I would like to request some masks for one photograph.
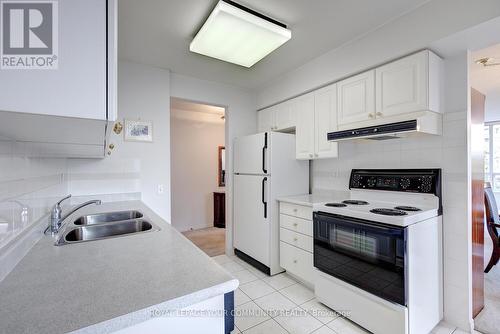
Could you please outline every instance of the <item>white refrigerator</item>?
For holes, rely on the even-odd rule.
[[[277,198],[285,196],[304,194],[309,193],[309,162],[295,159],[295,135],[273,132],[268,132],[236,138],[234,144],[233,215],[233,245],[237,256],[270,275],[274,275],[283,271],[279,264],[279,211]]]

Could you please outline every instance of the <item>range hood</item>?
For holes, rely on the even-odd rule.
[[[395,139],[416,134],[421,134],[442,135],[442,115],[434,112],[421,112],[404,116],[386,117],[370,122],[365,122],[357,124],[362,126],[356,127],[343,126],[347,129],[341,129],[337,131],[328,133],[327,137],[329,141],[338,141],[354,139],[363,139],[380,140]]]

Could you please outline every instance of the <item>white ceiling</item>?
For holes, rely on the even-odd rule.
[[[500,94],[500,65],[496,66],[485,67],[479,64],[473,63],[470,69],[471,82],[474,88],[487,95],[493,93]],[[500,44],[497,44],[490,47],[476,51],[471,54],[472,61],[474,62],[479,59],[487,57],[494,58],[492,62],[500,63]]]
[[[292,30],[292,39],[280,48],[249,69],[189,52],[189,44],[195,34],[215,5],[218,0],[119,0],[119,58],[169,69],[174,72],[199,78],[250,88],[255,88],[288,71],[296,68],[310,60],[332,49],[336,48],[381,26],[429,1],[429,0],[242,0],[236,0],[241,4],[253,9],[284,23]]]
[[[203,104],[189,101],[177,98],[171,98],[171,102],[170,106],[171,110],[171,117],[184,120],[196,122],[206,123],[210,123],[223,124],[225,120],[224,121],[224,117],[225,109],[221,107]]]

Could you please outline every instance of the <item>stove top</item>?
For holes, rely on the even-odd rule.
[[[421,211],[421,209],[413,206],[397,206],[393,208],[397,210],[399,210],[413,212]]]
[[[325,206],[330,207],[347,207],[347,204],[341,203],[326,203]]]
[[[376,209],[371,209],[370,212],[373,213],[381,215],[394,216],[404,216],[408,214],[407,212],[400,210],[396,209],[384,208],[374,208]]]
[[[368,205],[369,203],[367,201],[351,199],[352,200],[346,200],[342,201],[343,204],[356,205]]]

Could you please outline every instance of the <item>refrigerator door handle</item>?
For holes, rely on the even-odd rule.
[[[264,177],[262,180],[262,196],[261,200],[264,206],[264,218],[267,218],[267,202],[265,198],[265,188],[267,180],[267,177]]]
[[[266,160],[266,153],[268,146],[267,142],[268,140],[268,135],[266,131],[264,141],[264,145],[262,149],[262,169],[265,175],[266,173],[267,175]]]

